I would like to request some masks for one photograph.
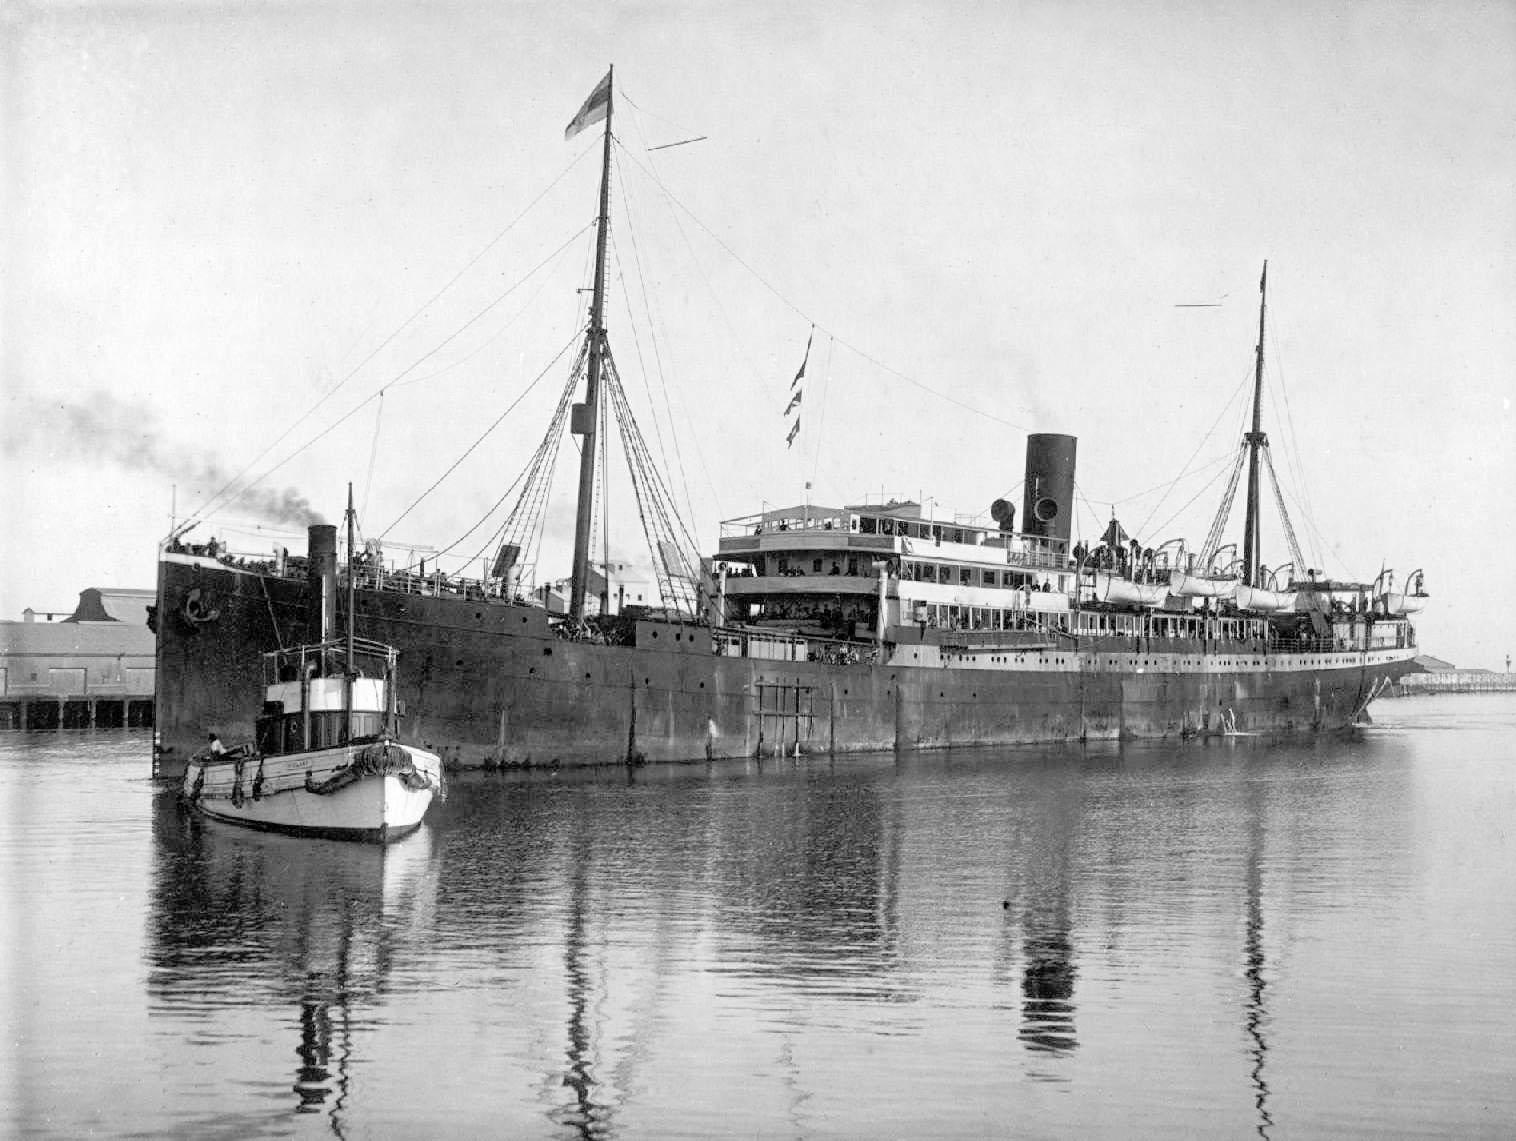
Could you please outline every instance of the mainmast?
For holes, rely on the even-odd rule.
[[[1267,436],[1261,429],[1261,401],[1264,355],[1267,265],[1265,260],[1260,281],[1260,307],[1258,340],[1256,348],[1255,383],[1251,431],[1244,435],[1249,450],[1246,513],[1243,552],[1245,584],[1251,587],[1260,586],[1257,580],[1260,561],[1259,462],[1259,449],[1267,445]]]
[[[352,485],[349,481],[346,513],[347,547],[347,592],[345,650],[345,665],[343,679],[345,740],[350,741],[353,735],[353,695],[355,674],[354,626],[355,598],[355,515]]]
[[[606,99],[604,123],[603,161],[596,243],[596,259],[590,320],[585,402],[574,407],[571,431],[581,436],[581,457],[569,614],[575,619],[582,619],[588,580],[599,416],[599,393],[605,339],[603,318],[611,146],[612,68],[606,75]]]

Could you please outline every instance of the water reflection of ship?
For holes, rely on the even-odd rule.
[[[795,988],[841,998],[900,999],[910,984],[895,972],[900,963],[899,892],[905,831],[899,797],[881,795],[881,782],[861,767],[856,776],[841,776],[833,763],[822,769],[781,760],[769,763],[761,793],[743,800],[744,818],[719,818],[713,822],[719,843],[717,898],[722,909],[719,927],[732,969]]]
[[[573,1103],[559,1112],[558,1120],[584,1139],[607,1136],[611,1123],[611,1107],[598,1099],[594,1071],[594,1045],[590,1010],[594,994],[588,940],[590,838],[583,819],[573,847],[567,920],[563,951],[568,1007],[566,1034],[566,1067],[562,1084],[573,1093]]]
[[[1076,1049],[1073,996],[1077,971],[1073,933],[1072,902],[1073,852],[1082,810],[1082,778],[1076,769],[1050,774],[1038,787],[1046,791],[1046,801],[1036,806],[1030,847],[1023,862],[1020,908],[1022,927],[1022,1023],[1017,1035],[1028,1050],[1060,1056]]]
[[[1267,983],[1265,976],[1264,927],[1262,904],[1262,853],[1264,837],[1263,780],[1253,778],[1248,784],[1249,839],[1246,868],[1246,930],[1243,973],[1248,981],[1248,995],[1244,1020],[1255,1106],[1258,1116],[1257,1133],[1266,1140],[1273,1123],[1268,1107],[1269,1089],[1264,1073],[1267,1044],[1265,1033],[1268,1023],[1264,999]]]
[[[162,795],[156,808],[154,893],[148,921],[148,996],[153,1014],[202,1016],[209,1008],[280,1007],[298,1011],[297,1066],[293,1072],[294,1112],[327,1114],[331,1130],[340,1136],[349,1104],[355,1043],[353,1014],[385,995],[396,963],[426,939],[432,925],[437,885],[429,831],[425,828],[386,848],[257,832],[185,814],[172,796]],[[273,1080],[289,1055],[281,1051],[265,1073]]]
[[[897,1000],[909,990],[899,968],[898,887],[904,841],[899,799],[880,796],[881,783],[862,770],[854,779],[839,779],[830,764],[819,780],[814,759],[803,764],[775,761],[739,779],[758,782],[739,796],[714,796],[702,805],[710,814],[641,814],[641,795],[621,800],[632,812],[607,814],[597,800],[602,787],[569,775],[553,782],[558,795],[533,813],[511,817],[513,850],[551,861],[561,872],[563,895],[553,909],[561,925],[562,1047],[559,1085],[563,1093],[551,1116],[573,1136],[602,1137],[614,1133],[617,1110],[644,1052],[616,1046],[652,1036],[670,1003],[667,965],[678,959],[689,929],[683,903],[663,903],[664,893],[689,882],[692,849],[700,877],[709,876],[710,926],[717,958],[706,969],[796,994],[798,1013],[812,996],[864,1001]],[[606,924],[621,906],[654,908],[645,959],[655,967],[647,986],[611,994],[615,972],[605,966]],[[628,772],[628,784],[697,781],[709,788],[710,774],[657,769]],[[488,818],[511,786],[471,786],[469,802],[482,820]],[[602,1024],[607,1009],[629,1012],[635,1030],[609,1040]],[[693,803],[670,793],[667,803]],[[449,850],[462,838],[449,836]]]

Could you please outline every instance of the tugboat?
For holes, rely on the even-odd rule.
[[[207,817],[261,829],[302,835],[390,842],[415,830],[442,787],[442,764],[437,755],[397,740],[396,648],[353,636],[351,584],[346,635],[333,638],[335,583],[335,526],[312,526],[312,626],[321,636],[314,642],[263,654],[263,711],[256,721],[256,741],[224,749],[213,734],[210,747],[189,758],[182,783],[184,801]],[[350,487],[347,520],[350,546],[354,530]]]

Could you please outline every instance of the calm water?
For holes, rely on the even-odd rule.
[[[9,1134],[22,1136],[663,1137],[1510,1136],[1516,1103],[1516,695],[1457,695],[1377,704],[1378,725],[1355,739],[1281,746],[1249,740],[1088,750],[995,750],[547,775],[463,778],[421,832],[389,849],[270,837],[186,818],[145,776],[149,739],[141,733],[0,736],[0,897],[5,997],[1,1102]]]

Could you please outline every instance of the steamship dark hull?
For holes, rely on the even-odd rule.
[[[355,606],[356,634],[397,647],[401,656],[400,715],[404,736],[456,767],[584,765],[817,752],[1246,733],[1320,732],[1346,729],[1382,687],[1412,669],[1413,649],[1277,654],[1255,648],[1175,641],[1159,646],[1128,638],[1082,638],[1067,648],[1000,652],[979,668],[886,664],[839,664],[718,655],[706,627],[638,621],[632,646],[576,642],[555,636],[544,611],[495,600],[359,589]],[[225,565],[210,559],[170,554],[160,561],[157,615],[157,718],[164,775],[173,775],[212,728],[230,741],[253,737],[260,653],[300,642],[307,623],[308,582]]]

